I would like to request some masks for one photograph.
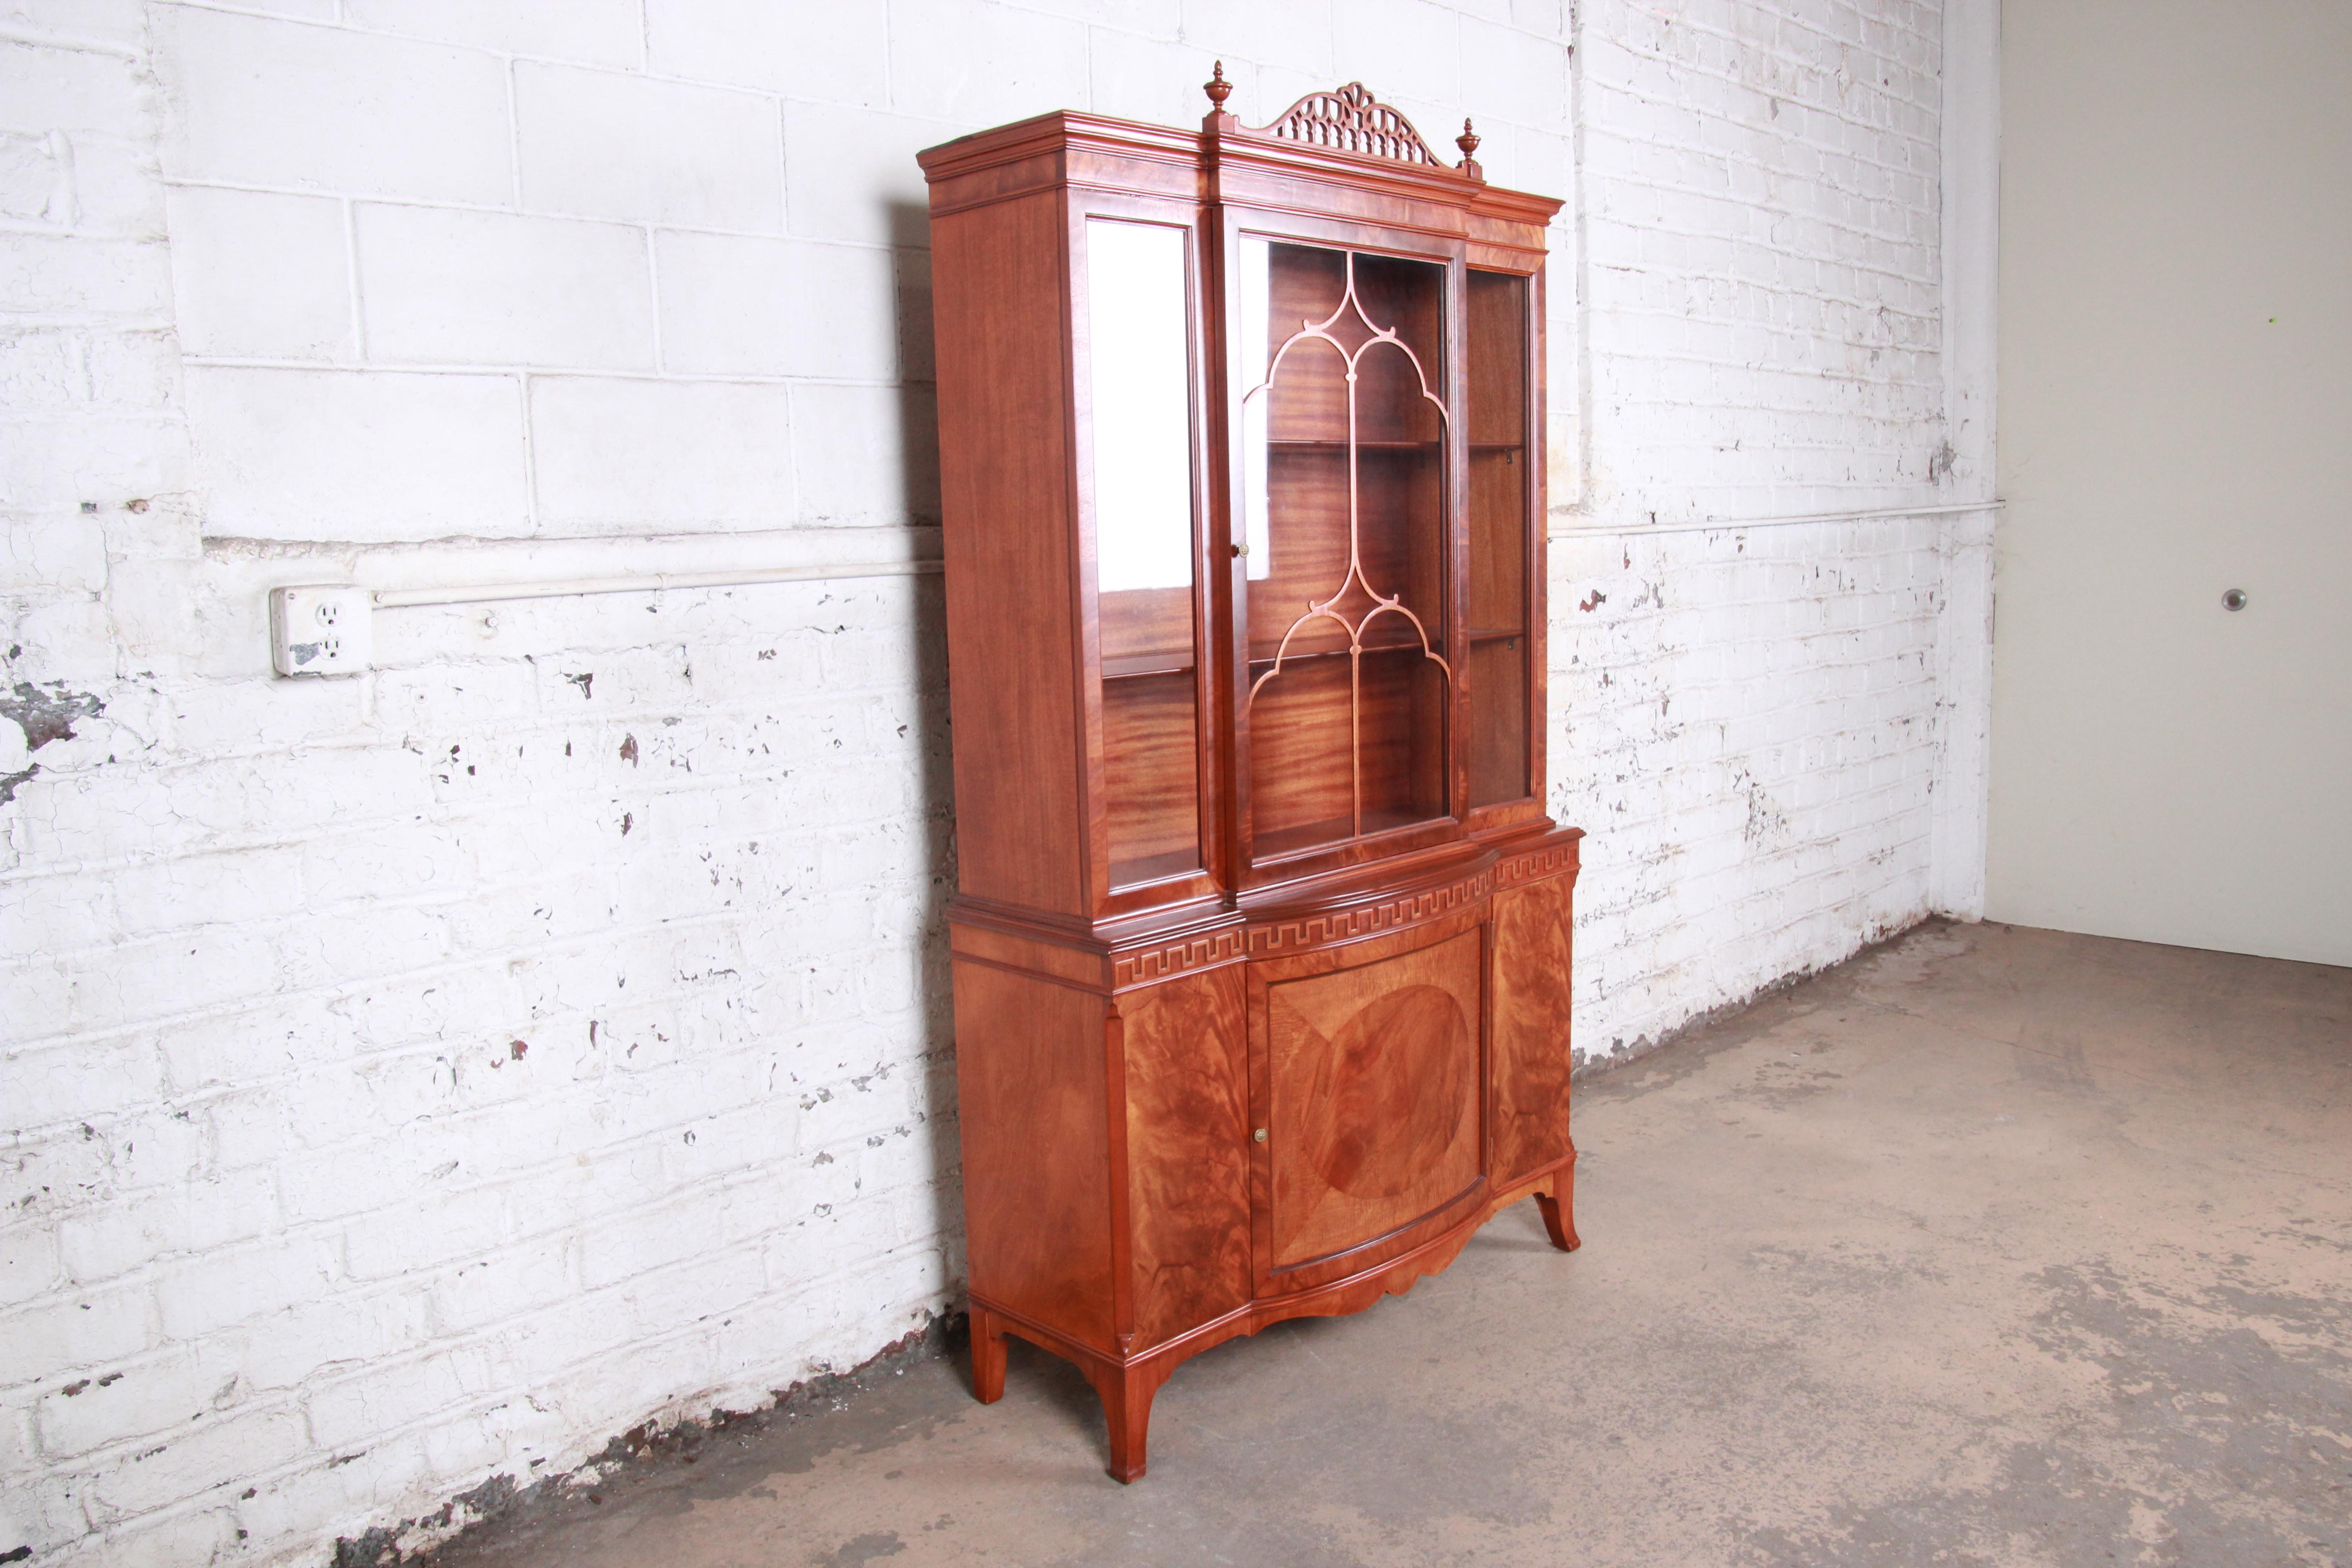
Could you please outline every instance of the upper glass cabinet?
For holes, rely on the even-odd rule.
[[[1171,226],[1091,217],[1085,226],[1090,468],[1101,660],[1101,704],[1110,884],[1115,889],[1181,875],[1202,867],[1194,564],[1196,559],[1188,229]]]
[[[1034,917],[1037,942],[1107,952],[1119,990],[1223,963],[1259,917],[1369,900],[1385,868],[1415,880],[1523,849],[1550,829],[1545,813],[1545,243],[1559,201],[1489,184],[1467,130],[1444,151],[1359,84],[1307,95],[1262,127],[1228,112],[1232,84],[1213,76],[1200,129],[1149,126],[1078,110],[1039,116],[928,149],[947,640],[951,649],[959,897],[974,914],[960,941],[1011,963],[1015,926]]]
[[[1240,417],[1238,450],[1246,658],[1242,698],[1254,861],[1260,864],[1450,815],[1447,723],[1457,671],[1445,638],[1449,407],[1445,376],[1446,268],[1435,262],[1242,236],[1234,281]]]

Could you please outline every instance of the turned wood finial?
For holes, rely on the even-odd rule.
[[[1481,140],[1474,132],[1471,119],[1465,117],[1463,132],[1456,140],[1456,144],[1463,153],[1465,162],[1473,158]]]
[[[1203,85],[1203,90],[1212,101],[1213,111],[1222,112],[1225,102],[1233,90],[1233,84],[1224,79],[1221,59],[1215,63],[1213,78]]]

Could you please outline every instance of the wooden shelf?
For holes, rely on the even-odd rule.
[[[1521,628],[1473,627],[1470,632],[1470,639],[1474,644],[1499,640],[1521,637],[1527,635]]]
[[[1110,879],[1113,887],[1129,887],[1181,876],[1200,868],[1201,858],[1196,849],[1186,849],[1111,862]]]
[[[1273,451],[1319,452],[1344,452],[1349,444],[1344,439],[1269,438],[1268,447]],[[1442,440],[1388,440],[1359,439],[1355,444],[1359,451],[1408,452],[1438,452],[1443,447]]]
[[[1270,451],[1313,452],[1342,452],[1348,445],[1344,438],[1270,438],[1267,444]],[[1444,445],[1442,439],[1416,440],[1391,440],[1360,439],[1355,444],[1360,451],[1407,452],[1438,452]],[[1508,454],[1525,451],[1525,442],[1472,442],[1468,447],[1474,455]]]
[[[1272,451],[1348,451],[1348,439],[1307,439],[1303,437],[1278,437],[1265,441],[1265,447]],[[1356,451],[1438,451],[1444,448],[1444,442],[1375,442],[1371,439],[1357,439]]]
[[[1102,661],[1101,675],[1105,681],[1137,679],[1153,676],[1192,673],[1195,668],[1188,649],[1172,651],[1163,654],[1151,654],[1106,658]]]
[[[1286,669],[1311,661],[1347,657],[1349,650],[1342,647],[1310,649],[1294,648],[1281,659]],[[1401,641],[1383,641],[1365,645],[1362,651],[1368,657],[1401,653],[1422,654],[1421,641],[1415,637]],[[1248,661],[1251,671],[1260,673],[1276,663],[1276,653],[1269,649],[1262,653],[1253,650]],[[1444,658],[1444,644],[1441,638],[1432,637],[1430,650]]]
[[[1319,822],[1257,833],[1255,843],[1255,858],[1260,861],[1286,857],[1322,847],[1346,842],[1356,837],[1349,817],[1337,817]],[[1362,837],[1369,837],[1440,819],[1442,812],[1373,808],[1363,813]]]

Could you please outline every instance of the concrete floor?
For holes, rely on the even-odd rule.
[[[1147,1479],[1129,1489],[1107,1479],[1100,1410],[1074,1370],[1017,1344],[1003,1404],[971,1403],[963,1358],[918,1360],[827,1409],[713,1436],[693,1458],[661,1454],[604,1481],[602,1493],[463,1537],[436,1560],[469,1568],[919,1564],[2352,1564],[2352,972],[2009,928],[1930,925],[1580,1089],[1580,1254],[1552,1253],[1530,1202],[1499,1215],[1446,1273],[1356,1318],[1286,1324],[1186,1364],[1158,1398]]]

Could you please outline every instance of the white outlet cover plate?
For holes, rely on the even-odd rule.
[[[303,585],[272,588],[268,598],[272,666],[280,676],[341,675],[368,669],[372,657],[372,600],[368,589],[349,585]]]

